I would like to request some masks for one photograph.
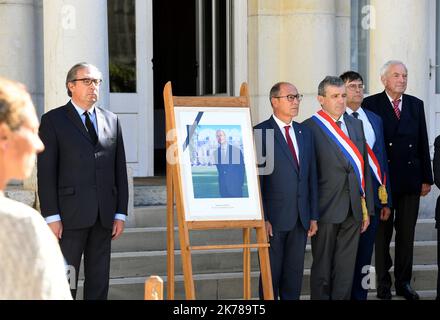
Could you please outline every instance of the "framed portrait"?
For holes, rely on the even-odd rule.
[[[260,197],[255,159],[255,153],[249,108],[231,107],[184,107],[174,106],[177,141],[178,157],[178,164],[182,181],[182,198],[185,209],[185,221],[245,220],[252,220],[263,219],[260,204]]]

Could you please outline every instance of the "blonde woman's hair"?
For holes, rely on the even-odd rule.
[[[23,109],[29,104],[33,105],[31,98],[24,85],[20,83],[0,77],[0,124],[5,123],[11,130],[15,130],[19,129],[23,121]]]

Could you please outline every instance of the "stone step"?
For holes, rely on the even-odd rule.
[[[166,196],[166,181],[165,177],[151,177],[147,178],[134,178],[134,207],[149,206],[166,205],[167,201]],[[432,186],[431,192],[425,197],[421,197],[419,213],[419,219],[427,219],[434,218],[435,206],[436,200],[439,194],[439,190],[436,186]]]
[[[161,226],[155,227],[126,228],[120,238],[112,243],[112,252],[118,252],[147,251],[151,250],[155,251],[166,250],[167,232],[165,227]],[[242,229],[224,229],[222,230],[190,231],[190,242],[192,245],[215,244],[229,244],[242,243]],[[437,237],[437,232],[434,219],[419,219],[416,226],[416,233],[415,237],[416,241],[436,241]],[[158,217],[154,214],[162,209],[152,208],[144,211],[151,214],[150,222],[159,223],[152,221]],[[175,227],[175,247],[179,249],[179,237],[177,229]],[[255,242],[255,231],[251,231],[252,242]],[[145,214],[145,220],[149,219]]]
[[[241,272],[223,273],[195,274],[194,279],[196,295],[196,299],[211,299],[215,300],[224,299],[242,299],[243,295],[243,277]],[[128,300],[142,300],[144,295],[144,283],[147,277],[131,277],[127,278],[110,279],[109,299]],[[434,299],[436,286],[437,269],[437,265],[415,265],[413,269],[412,287],[420,293],[421,297],[427,299]],[[185,299],[184,291],[183,276],[179,275],[175,277],[175,299]],[[304,273],[302,292],[302,298],[305,300],[309,299],[310,291],[309,287],[310,277],[310,269],[306,269]],[[251,286],[252,296],[254,299],[258,297],[258,286],[259,272],[251,272]],[[78,291],[79,298],[82,298],[82,293],[83,281],[79,280]],[[166,286],[167,276],[161,275],[164,282],[164,297],[166,297]],[[375,299],[375,290],[371,290],[369,294],[369,299]],[[397,299],[402,299],[398,296]]]
[[[166,185],[134,185],[134,206],[136,207],[143,206],[147,206],[166,205],[167,202]]]
[[[163,250],[159,251],[119,252],[112,253],[111,258],[111,278],[119,278],[145,276],[149,276],[153,274],[166,274],[167,267],[166,263],[167,259],[167,252]],[[242,271],[243,261],[242,249],[228,250],[196,251],[192,254],[192,269],[194,274],[214,273],[237,272]],[[437,249],[435,241],[422,241],[420,242],[415,242],[414,251],[414,264],[421,265],[432,265],[437,263]],[[182,268],[180,250],[175,250],[175,274],[182,274]],[[251,269],[255,271],[259,270],[258,257],[256,248],[251,251]],[[311,246],[307,245],[306,250],[304,268],[306,269],[311,268],[312,263]],[[83,278],[83,268],[81,265],[80,278]],[[394,248],[392,245],[391,252],[392,258],[394,255]]]
[[[167,250],[167,227],[153,227],[151,228],[126,228],[120,238],[112,243],[112,252],[118,252],[143,251],[152,251]],[[190,241],[191,245],[195,245],[216,244],[220,245],[225,244],[234,244],[243,243],[242,229],[226,229],[224,230],[212,230],[192,231],[190,234]],[[174,236],[176,249],[180,248],[179,236],[177,227],[175,227]],[[255,243],[255,232],[252,232],[251,241]]]

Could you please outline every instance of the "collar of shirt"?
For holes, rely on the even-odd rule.
[[[372,149],[376,141],[374,130],[367,115],[361,106],[355,111],[359,114],[358,119],[361,120],[363,125],[365,138],[366,138],[367,142]],[[346,111],[348,115],[352,115],[354,111],[347,107]]]
[[[398,107],[400,111],[402,111],[403,95],[402,95],[397,99],[401,99],[400,100]],[[393,107],[393,102],[394,100],[390,97],[386,91],[385,92],[390,102],[392,107]]]
[[[78,113],[79,115],[83,117],[84,111],[85,113],[87,111],[83,109],[78,106],[71,100],[71,102],[74,107]],[[95,106],[92,106],[87,112],[89,112],[90,116],[93,117],[95,116]]]
[[[291,122],[287,124],[278,118],[274,115],[273,116],[273,117],[275,121],[279,127],[281,131],[283,134],[284,135],[285,135],[285,131],[284,127],[287,126],[291,126],[291,127],[293,131],[292,120]]]
[[[96,131],[97,131],[97,126],[96,117],[95,106],[93,106],[86,112],[88,112],[91,120],[94,126]],[[71,100],[71,102],[75,109],[79,115],[84,125],[85,125],[85,116],[84,114],[85,110],[79,107]]]
[[[278,118],[273,114],[273,117],[275,121],[279,127],[282,134],[286,141],[287,142],[286,132],[285,131],[284,127],[286,126],[290,126],[289,133],[296,153],[299,160],[299,150],[298,143],[296,137],[295,131],[292,124],[294,122],[292,121],[287,124]]]
[[[358,116],[360,120],[363,120],[368,119],[365,112],[362,108],[363,107],[360,107],[355,111],[360,115]],[[353,112],[356,112],[354,111],[348,107],[347,106],[346,111],[348,115],[352,115]]]

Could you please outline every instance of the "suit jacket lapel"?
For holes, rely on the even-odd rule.
[[[411,119],[411,110],[410,102],[408,98],[404,99],[402,99],[402,106],[401,115],[397,130],[400,131],[410,125]]]
[[[398,129],[399,125],[399,121],[396,116],[394,111],[393,106],[388,97],[385,91],[383,91],[381,96],[381,100],[378,105],[384,106],[384,110],[382,111],[387,119],[387,124],[392,127],[392,131],[394,132]]]
[[[299,155],[298,155],[300,167],[301,167],[301,163],[304,163],[304,158],[303,160],[304,152],[304,148],[303,137],[302,132],[298,123],[294,122],[292,122],[292,126],[294,130],[297,143],[298,147],[298,151]]]
[[[274,133],[275,139],[278,144],[281,148],[285,154],[289,161],[295,169],[297,171],[298,171],[297,164],[296,164],[292,154],[282,133],[281,132],[279,127],[275,120],[271,116],[270,120],[272,120],[270,122],[274,130]]]
[[[370,112],[368,110],[364,110],[365,113],[372,127],[376,138],[376,142],[373,147],[372,149],[376,151],[376,149],[378,145],[377,137],[380,137],[379,126],[379,124],[377,123],[375,118],[371,116]]]
[[[106,127],[105,128],[106,121],[105,123],[105,118],[102,111],[97,107],[95,107],[96,119],[97,119],[98,135],[98,144],[101,145],[101,141],[104,139],[105,135]]]
[[[66,110],[67,116],[74,124],[83,135],[92,143],[91,139],[80,117],[75,108],[71,102],[70,101],[67,105],[67,109]]]

